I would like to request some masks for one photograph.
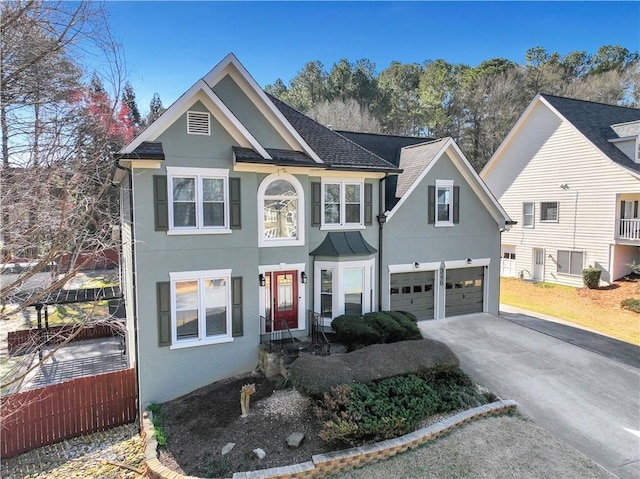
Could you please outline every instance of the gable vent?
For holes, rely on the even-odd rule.
[[[187,134],[204,135],[210,135],[210,114],[207,112],[202,112],[189,111],[187,114]]]

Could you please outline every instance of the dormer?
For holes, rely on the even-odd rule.
[[[640,120],[611,125],[611,127],[619,137],[607,140],[613,144],[629,158],[636,163],[640,163]]]

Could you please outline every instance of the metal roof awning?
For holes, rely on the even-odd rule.
[[[377,250],[369,244],[362,236],[361,231],[349,231],[347,232],[329,232],[322,243],[316,249],[310,253],[310,255],[317,256],[337,257],[342,256],[359,256],[375,254]]]

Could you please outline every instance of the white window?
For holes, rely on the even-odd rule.
[[[169,234],[220,233],[230,233],[229,222],[228,177],[228,170],[223,169],[167,167],[168,178],[169,218]]]
[[[304,244],[304,193],[300,182],[293,176],[289,174],[274,174],[266,177],[261,183],[258,190],[259,232],[259,245],[263,247],[278,246],[295,246]]]
[[[324,324],[329,326],[333,318],[343,314],[363,314],[373,310],[374,294],[373,296],[375,259],[370,260],[342,262],[317,261],[314,266],[315,274],[314,283],[316,312],[320,313],[324,320]]]
[[[573,275],[581,275],[584,268],[584,252],[580,251],[557,250],[557,272],[559,273]]]
[[[435,221],[435,226],[446,226],[453,225],[453,181],[449,180],[436,180],[436,184]]]
[[[540,222],[558,222],[558,202],[540,202]]]
[[[322,224],[324,228],[363,226],[364,210],[364,205],[363,196],[364,186],[363,182],[343,181],[338,181],[328,180],[323,182],[322,186],[323,190],[323,200],[322,209],[323,213]]]
[[[187,114],[187,133],[194,135],[210,135],[210,115],[208,112],[188,111]]]
[[[534,228],[535,208],[534,203],[528,202],[523,204],[523,228]]]
[[[231,318],[231,270],[221,270],[170,273],[171,286],[172,330],[172,348],[175,348],[232,341]]]

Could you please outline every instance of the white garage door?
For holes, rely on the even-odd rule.
[[[390,310],[405,311],[413,313],[420,320],[434,318],[434,271],[426,271],[428,272],[400,273],[391,274],[390,283]]]
[[[483,311],[484,283],[484,267],[469,268],[452,269],[446,271],[445,300],[445,316],[451,316],[474,313]]]

